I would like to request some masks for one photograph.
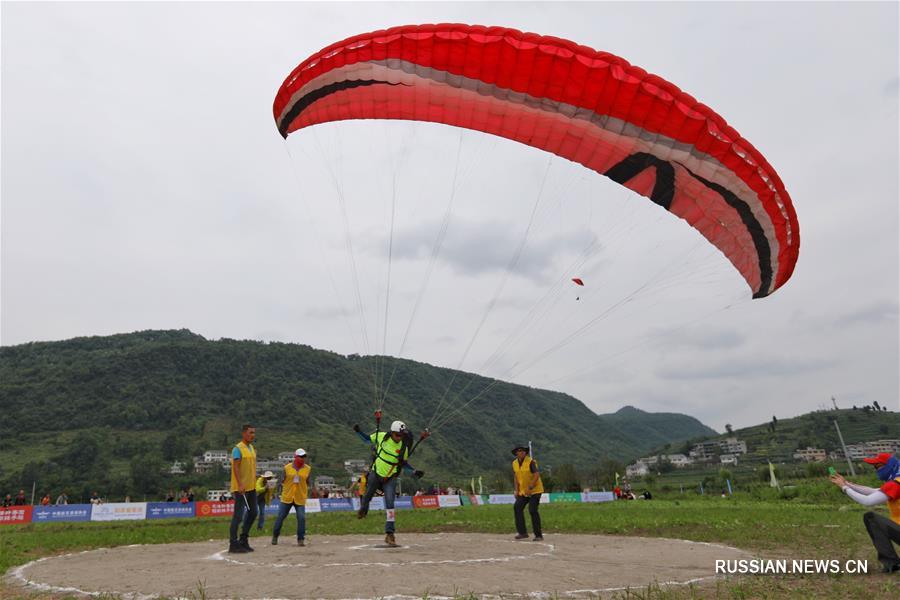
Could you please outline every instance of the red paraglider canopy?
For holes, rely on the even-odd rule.
[[[583,280],[579,278],[572,278],[572,281],[575,283],[580,286],[584,286]]]
[[[281,136],[312,125],[347,119],[399,119],[429,121],[472,129],[512,139],[575,161],[639,193],[688,222],[721,251],[746,280],[756,298],[767,296],[784,284],[792,275],[799,252],[799,224],[784,184],[763,156],[719,115],[671,83],[616,56],[561,39],[499,27],[441,24],[405,26],[359,35],[334,44],[304,60],[281,85],[272,110]]]

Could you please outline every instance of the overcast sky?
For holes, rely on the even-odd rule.
[[[348,354],[389,354],[570,393],[601,414],[629,404],[650,411],[685,412],[720,430],[805,413],[835,398],[843,408],[877,401],[898,410],[900,221],[898,213],[898,3],[498,3],[272,3],[2,3],[2,345],[152,329],[187,328],[204,336],[295,342]],[[719,112],[765,155],[784,181],[798,213],[802,242],[794,278],[768,299],[755,300],[730,264],[691,228],[645,199],[574,163],[501,139],[431,124],[355,121],[311,128],[282,141],[272,120],[271,104],[282,79],[304,58],[336,40],[387,26],[434,22],[501,25],[565,38],[616,54],[669,80]],[[460,407],[479,391],[460,382],[450,404]]]

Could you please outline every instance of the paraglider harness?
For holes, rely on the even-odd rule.
[[[390,436],[387,432],[383,439],[379,440],[382,411],[378,409],[375,413],[376,425],[375,442],[371,446],[371,461],[370,472],[377,476],[378,474],[375,468],[376,462],[378,458],[391,466],[390,474],[383,479],[389,480],[399,476],[403,468],[407,464],[408,460],[420,443],[429,437],[430,431],[427,427],[420,435],[419,439],[413,444],[413,435],[408,429],[402,434],[401,449],[398,457],[394,457],[383,450],[383,446]]]

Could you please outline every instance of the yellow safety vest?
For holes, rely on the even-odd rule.
[[[243,489],[240,489],[234,474],[234,470],[232,467],[231,478],[231,492],[237,492],[252,491],[255,489],[256,471],[256,452],[252,444],[248,445],[241,441],[235,446],[241,452],[241,459],[239,467],[239,473]],[[234,463],[233,457],[231,462]]]
[[[367,478],[365,474],[360,476],[358,483],[358,488],[357,495],[361,497],[365,495],[366,491],[367,482]]]
[[[268,480],[264,477],[260,476],[256,481],[256,490],[258,498],[264,498],[265,503],[269,504],[274,496],[275,490],[268,486]]]
[[[401,463],[401,452],[403,453],[402,460],[408,459],[409,447],[404,450],[403,440],[395,442],[388,432],[379,432],[369,436],[376,449],[375,472],[382,477],[391,477],[398,474]]]
[[[518,459],[513,459],[512,466],[517,483],[520,495],[527,496],[544,492],[542,481],[539,474],[537,481],[534,487],[530,492],[528,491],[533,475],[530,468],[533,461],[536,469],[538,463],[526,455],[520,466]]]
[[[310,465],[306,464],[297,470],[291,462],[284,466],[284,480],[282,493],[280,499],[281,503],[300,505],[305,505],[308,495],[308,480],[311,469]]]

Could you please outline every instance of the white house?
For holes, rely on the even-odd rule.
[[[640,461],[639,461],[631,465],[626,466],[626,476],[631,478],[632,477],[641,477],[647,475],[649,471],[648,465]]]

